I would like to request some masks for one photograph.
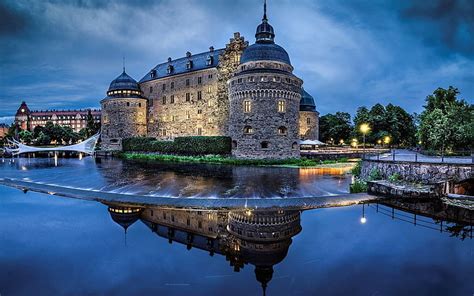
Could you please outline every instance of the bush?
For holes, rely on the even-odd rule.
[[[396,173],[392,174],[390,177],[389,175],[388,181],[392,183],[396,183],[400,181],[401,179],[402,181],[402,178],[400,174]]]
[[[178,137],[173,141],[159,141],[154,138],[144,137],[127,138],[123,140],[122,144],[124,152],[156,152],[170,154],[193,155],[206,155],[210,154],[217,155],[226,155],[231,153],[231,141],[230,137],[217,136],[213,137],[199,136],[193,136],[191,137]]]
[[[354,176],[358,178],[361,175],[362,163],[361,161],[358,161],[354,167],[352,168],[351,172]]]
[[[374,168],[370,171],[368,180],[371,181],[380,180],[382,179],[382,175],[380,171],[376,168]]]
[[[356,178],[354,182],[350,186],[350,193],[358,193],[367,192],[367,183],[361,180]]]

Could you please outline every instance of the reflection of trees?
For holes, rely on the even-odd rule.
[[[454,224],[456,225],[448,226],[447,226],[445,230],[450,233],[450,236],[459,238],[462,240],[463,240],[469,237],[470,238],[472,238],[472,226],[463,225],[461,224]]]

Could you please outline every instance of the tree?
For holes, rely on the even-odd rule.
[[[86,138],[88,138],[94,135],[98,132],[100,128],[100,124],[97,124],[94,120],[94,118],[92,114],[90,108],[88,111],[86,125]]]
[[[352,130],[351,121],[351,117],[349,113],[341,112],[337,112],[334,114],[327,114],[321,117],[319,122],[320,124],[320,137],[323,142],[337,143],[341,140],[347,141],[350,138]]]
[[[33,138],[33,133],[27,130],[23,130],[19,132],[19,136],[20,140],[26,144],[30,144],[32,142]]]
[[[442,150],[459,150],[472,149],[474,144],[474,105],[470,104],[463,100],[458,100],[457,95],[461,93],[457,89],[451,86],[447,89],[439,88],[434,91],[433,94],[426,97],[426,102],[425,109],[420,115],[420,122],[418,134],[418,138],[425,149]]]

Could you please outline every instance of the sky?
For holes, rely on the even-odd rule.
[[[0,122],[10,122],[23,99],[33,109],[55,109],[98,108],[111,81],[121,73],[123,56],[128,74],[138,80],[157,64],[166,61],[168,57],[176,58],[183,57],[187,51],[194,53],[206,51],[211,45],[217,48],[225,47],[234,32],[240,32],[251,44],[255,42],[255,29],[262,19],[262,0],[139,0],[135,1],[87,0],[0,0]],[[472,103],[474,98],[474,0],[395,1],[329,0],[268,0],[268,16],[276,34],[275,42],[284,47],[289,54],[296,75],[304,80],[304,87],[315,99],[318,111],[322,114],[344,111],[353,114],[359,106],[371,106],[377,103],[399,105],[411,113],[422,111],[425,97],[439,87],[456,86],[461,92],[460,97]]]

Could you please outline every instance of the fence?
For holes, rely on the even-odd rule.
[[[474,153],[470,151],[461,151],[456,153],[456,155],[462,155],[460,156],[432,155],[433,156],[420,153],[416,151],[392,149],[390,152],[384,153],[369,153],[371,152],[364,153],[362,158],[367,160],[390,161],[418,162],[433,163],[441,163],[464,164],[474,164]]]

